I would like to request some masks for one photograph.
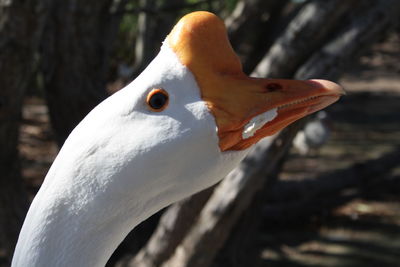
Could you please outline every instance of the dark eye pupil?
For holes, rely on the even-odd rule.
[[[160,93],[154,93],[156,94],[152,95],[149,101],[149,105],[153,108],[156,109],[160,109],[164,106],[168,99],[168,96],[164,94],[159,92]]]

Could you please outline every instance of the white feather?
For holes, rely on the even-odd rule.
[[[191,72],[181,64],[176,56],[165,43],[159,54],[142,74],[128,86],[107,99],[93,110],[71,133],[53,164],[30,208],[23,226],[14,255],[12,266],[103,266],[117,246],[136,225],[165,206],[214,184],[228,173],[245,155],[247,151],[220,153],[214,119],[201,99],[199,89]],[[159,113],[150,111],[146,105],[145,99],[149,90],[160,87],[167,91],[170,97],[168,108]]]

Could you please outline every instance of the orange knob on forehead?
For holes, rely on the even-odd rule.
[[[182,63],[195,71],[204,74],[215,72],[237,74],[242,73],[242,67],[239,59],[233,50],[229,42],[225,26],[222,20],[213,14],[208,12],[200,11],[185,15],[175,26],[167,38],[168,43],[178,56]]]

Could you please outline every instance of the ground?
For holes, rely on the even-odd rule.
[[[302,214],[297,218],[275,221],[267,217],[252,250],[257,252],[255,265],[259,267],[273,266],[399,266],[400,259],[400,164],[391,171],[373,180],[365,186],[358,183],[362,178],[341,188],[340,194],[333,190],[325,189],[318,194],[310,194],[317,198],[311,201],[323,201],[317,210]],[[400,55],[399,36],[393,35],[387,40],[376,45],[353,66],[349,66],[350,71],[339,81],[346,89],[348,94],[337,104],[327,110],[333,123],[332,136],[328,143],[317,152],[307,156],[301,156],[293,149],[280,179],[280,183],[305,180],[316,181],[321,174],[338,170],[353,168],[358,163],[380,158],[400,145]],[[23,166],[23,173],[30,195],[34,196],[58,150],[53,140],[45,105],[40,98],[31,97],[26,99],[23,114],[20,148]],[[333,201],[330,195],[343,197]]]

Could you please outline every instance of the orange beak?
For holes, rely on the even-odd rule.
[[[166,42],[177,55],[183,65],[187,66],[193,73],[201,91],[202,98],[207,104],[214,117],[218,128],[219,146],[222,151],[246,149],[264,137],[272,135],[298,119],[321,109],[337,101],[344,92],[340,86],[330,81],[320,80],[301,81],[293,80],[251,78],[243,73],[241,64],[229,42],[223,21],[211,13],[205,12],[194,12],[183,17],[177,24],[167,38]]]

